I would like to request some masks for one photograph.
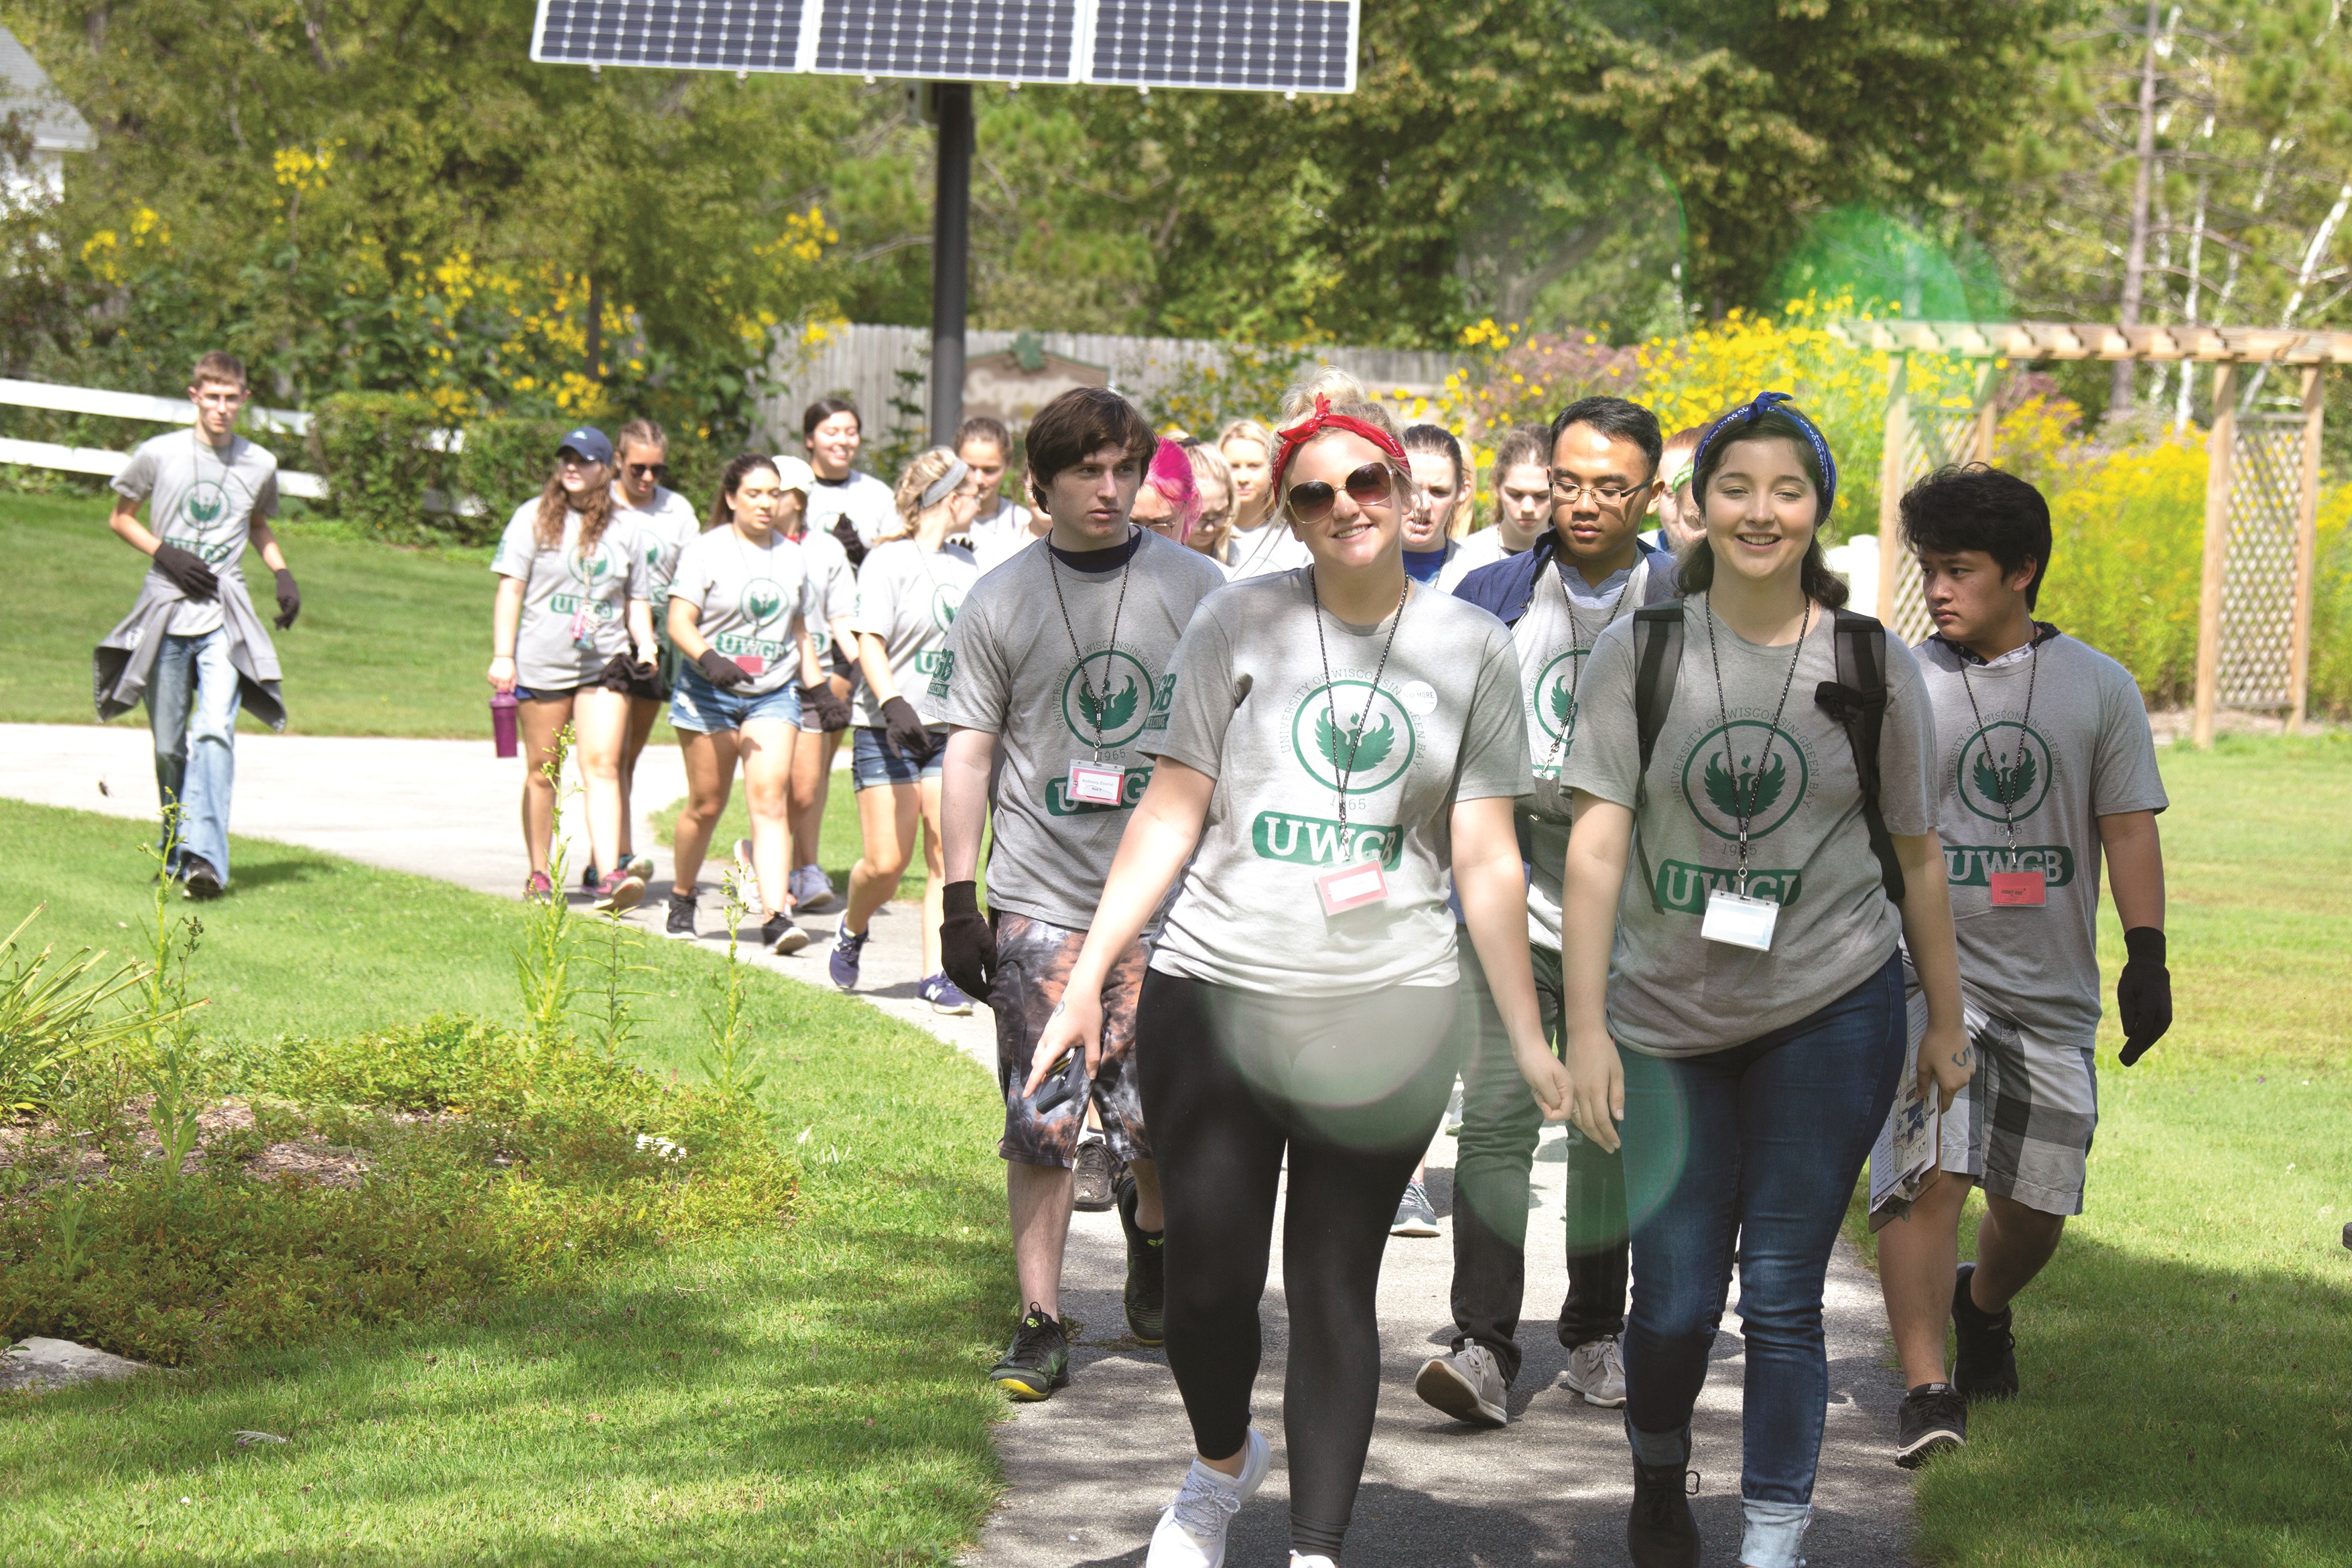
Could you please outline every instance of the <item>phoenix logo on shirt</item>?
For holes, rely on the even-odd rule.
[[[614,570],[614,563],[604,543],[600,542],[592,553],[584,554],[576,551],[566,553],[566,565],[572,577],[593,593],[603,580],[611,575]]]
[[[207,530],[224,519],[229,512],[228,498],[220,485],[205,479],[193,485],[183,499],[182,514],[191,525],[200,531]]]
[[[741,613],[756,626],[764,626],[776,617],[785,604],[785,595],[782,589],[772,580],[763,577],[753,579],[746,584],[740,601]]]
[[[1589,649],[1572,649],[1560,653],[1542,668],[1535,681],[1530,700],[1538,724],[1546,737],[1556,740],[1572,735],[1577,708],[1574,679],[1575,661],[1587,656]]]
[[[2036,813],[2047,796],[2053,771],[2048,745],[2042,737],[2015,721],[1996,721],[1969,736],[1958,753],[1955,785],[1959,798],[1972,814],[1994,822],[2021,821]]]
[[[1139,659],[1123,650],[1102,650],[1089,655],[1066,676],[1061,694],[1061,714],[1071,734],[1088,746],[1099,743],[1107,747],[1121,746],[1140,732],[1148,715],[1146,695],[1155,689],[1154,678]]]
[[[1760,720],[1740,720],[1712,729],[1697,740],[1687,753],[1681,773],[1681,787],[1691,815],[1718,837],[1737,840],[1741,816],[1747,816],[1750,839],[1763,837],[1786,821],[1802,801],[1809,781],[1809,762],[1794,736]]]
[[[964,591],[950,584],[940,584],[936,587],[931,603],[931,617],[936,629],[943,633],[951,626],[959,612]]]
[[[1370,794],[1398,780],[1409,767],[1416,750],[1417,735],[1412,716],[1395,696],[1360,679],[1341,679],[1308,690],[1294,711],[1291,726],[1295,754],[1312,778],[1336,791],[1345,778],[1347,795]]]

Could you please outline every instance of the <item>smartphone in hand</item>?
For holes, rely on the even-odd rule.
[[[1065,1053],[1049,1070],[1050,1076],[1040,1087],[1033,1101],[1033,1109],[1040,1115],[1049,1114],[1086,1093],[1087,1084],[1082,1056],[1074,1049]]]

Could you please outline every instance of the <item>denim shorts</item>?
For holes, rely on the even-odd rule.
[[[717,687],[691,665],[681,665],[669,714],[675,729],[703,733],[739,730],[749,721],[773,721],[796,728],[801,709],[799,689],[789,683],[767,694],[751,696]]]
[[[896,752],[885,744],[883,729],[861,726],[854,729],[853,772],[854,788],[860,790],[887,784],[912,784],[926,778],[938,778],[942,771],[946,736],[943,731],[930,731],[933,745],[928,756],[919,760]]]

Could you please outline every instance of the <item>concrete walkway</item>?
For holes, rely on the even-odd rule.
[[[1525,1357],[1507,1430],[1482,1431],[1448,1422],[1410,1392],[1414,1370],[1450,1340],[1451,1237],[1391,1242],[1380,1291],[1385,1366],[1379,1422],[1349,1539],[1348,1568],[1622,1564],[1630,1471],[1619,1413],[1586,1405],[1559,1383],[1566,1359],[1549,1325],[1567,1286],[1559,1241],[1565,1152],[1556,1128],[1539,1150],[1522,1345]],[[1189,1433],[1162,1353],[1121,1348],[1123,1248],[1115,1215],[1076,1217],[1063,1310],[1085,1324],[1071,1387],[1045,1405],[1024,1407],[1000,1432],[1009,1492],[966,1562],[979,1568],[1134,1568],[1190,1455]],[[235,829],[514,897],[524,871],[517,812],[522,767],[478,742],[240,735]],[[1900,1398],[1875,1282],[1843,1243],[1831,1268],[1827,1300],[1831,1400],[1807,1558],[1815,1567],[1896,1568],[1910,1563],[1910,1479],[1891,1463],[1894,1410]],[[0,724],[0,796],[150,818],[156,801],[144,729]],[[1742,1348],[1729,1317],[1696,1421],[1696,1503],[1710,1568],[1737,1563]],[[1276,1568],[1287,1559],[1287,1513],[1280,1404],[1286,1342],[1277,1228],[1256,1419],[1276,1447],[1274,1474],[1234,1524],[1228,1561],[1238,1568]],[[866,962],[866,999],[962,1048],[992,1076],[994,1035],[988,1013],[941,1018],[912,995],[920,967],[917,910],[897,904],[877,919]],[[639,812],[664,807],[685,792],[677,750],[653,746],[639,766]],[[1430,1150],[1429,1183],[1441,1215],[1451,1215],[1453,1141],[1440,1134]],[[824,984],[824,934],[799,956],[759,962],[807,984]],[[719,926],[715,889],[704,897],[703,930]],[[658,900],[636,918],[658,930]],[[829,934],[833,914],[803,922]],[[638,844],[655,841],[641,819]]]

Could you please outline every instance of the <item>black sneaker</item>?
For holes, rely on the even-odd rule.
[[[1018,1326],[1011,1346],[989,1375],[990,1381],[1003,1389],[1014,1401],[1040,1402],[1068,1384],[1068,1341],[1063,1323],[1033,1303]]]
[[[1922,1384],[1908,1391],[1899,1408],[1896,1460],[1899,1467],[1915,1470],[1940,1452],[1966,1447],[1967,1402],[1950,1384],[1938,1382]]]
[[[788,955],[798,952],[807,946],[810,939],[807,932],[798,926],[787,913],[779,911],[771,915],[761,929],[761,941],[769,952],[780,955]]]
[[[1113,1187],[1112,1162],[1107,1142],[1099,1137],[1081,1141],[1076,1152],[1074,1163],[1074,1207],[1082,1212],[1103,1212],[1112,1208],[1117,1201]]]
[[[1953,1383],[1960,1395],[1969,1402],[2013,1398],[2021,1388],[2014,1351],[2013,1309],[2006,1307],[1997,1314],[1989,1314],[1975,1306],[1969,1294],[1975,1264],[1962,1264],[1958,1270],[1952,1310],[1957,1344]]]
[[[1125,1313],[1130,1335],[1140,1345],[1157,1348],[1164,1342],[1164,1232],[1144,1232],[1135,1219],[1139,1199],[1137,1184],[1132,1175],[1123,1173],[1115,1184],[1118,1210],[1127,1242],[1127,1275],[1124,1291]]]
[[[224,889],[218,871],[202,858],[191,855],[184,858],[181,871],[184,895],[187,899],[203,901],[220,898]]]
[[[1682,1465],[1649,1466],[1635,1462],[1634,1495],[1627,1527],[1629,1554],[1634,1568],[1699,1568],[1701,1536],[1687,1498],[1696,1491],[1697,1473]]]
[[[602,879],[593,858],[584,868],[581,881],[581,887],[583,891],[593,894],[599,892],[602,886]]]
[[[694,895],[681,895],[673,891],[668,895],[666,932],[668,936],[690,940],[698,936],[696,921],[698,904]]]

